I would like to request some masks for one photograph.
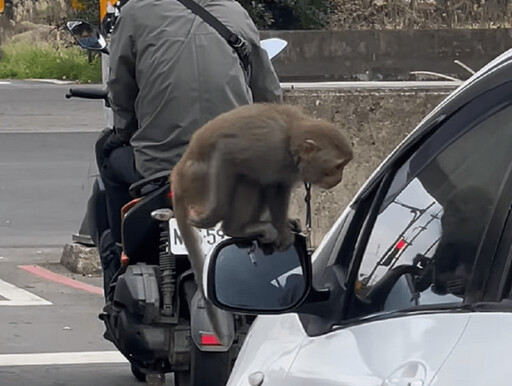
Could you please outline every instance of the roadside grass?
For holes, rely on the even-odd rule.
[[[87,52],[77,47],[61,47],[57,45],[43,42],[30,44],[25,42],[7,42],[1,46],[2,51],[0,61],[0,79],[53,79],[77,81],[83,83],[101,83],[101,63],[99,55],[92,55],[92,63],[89,63]]]

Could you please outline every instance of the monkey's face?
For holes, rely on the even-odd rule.
[[[343,176],[343,170],[350,160],[351,159],[333,159],[332,153],[330,155],[320,152],[318,154],[308,159],[302,161],[301,174],[304,180],[305,181],[318,186],[324,189],[330,189],[341,183]]]
[[[342,133],[331,124],[321,120],[314,120],[305,126],[309,137],[298,146],[299,170],[303,180],[324,189],[331,189],[342,181],[344,168],[354,156],[349,142]]]
[[[342,181],[343,175],[343,170],[345,166],[349,161],[347,160],[341,160],[331,167],[324,171],[324,175],[322,179],[319,184],[320,187],[324,189],[331,189]]]

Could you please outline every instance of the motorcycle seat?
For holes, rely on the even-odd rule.
[[[129,192],[132,197],[137,198],[147,195],[159,188],[169,183],[169,171],[162,171],[140,180],[133,184],[129,188]]]

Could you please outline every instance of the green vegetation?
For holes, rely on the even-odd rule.
[[[333,10],[333,4],[332,0],[260,0],[256,1],[252,0],[238,0],[241,4],[248,12],[259,29],[288,30],[297,30],[322,29],[328,27],[330,14]]]
[[[92,55],[92,60],[89,64],[88,53],[77,47],[60,47],[46,43],[33,44],[23,43],[10,43],[2,44],[2,51],[0,61],[0,79],[61,79],[77,81],[84,83],[101,83],[101,63],[98,55]]]
[[[68,8],[68,12],[67,19],[71,20],[75,19],[87,21],[92,24],[98,26],[100,19],[100,0],[67,0],[68,5],[69,4],[73,6]]]

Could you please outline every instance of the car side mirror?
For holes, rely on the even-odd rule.
[[[70,21],[65,24],[67,28],[79,45],[81,47],[88,50],[102,52],[108,54],[107,44],[105,39],[101,32],[98,28],[91,24],[85,21]]]
[[[220,308],[238,313],[255,314],[276,314],[290,311],[302,303],[308,294],[311,286],[311,261],[307,250],[305,237],[297,234],[293,245],[283,252],[279,252],[263,247],[254,239],[228,239],[218,244],[212,251],[205,266],[206,288],[207,296],[213,304]]]

